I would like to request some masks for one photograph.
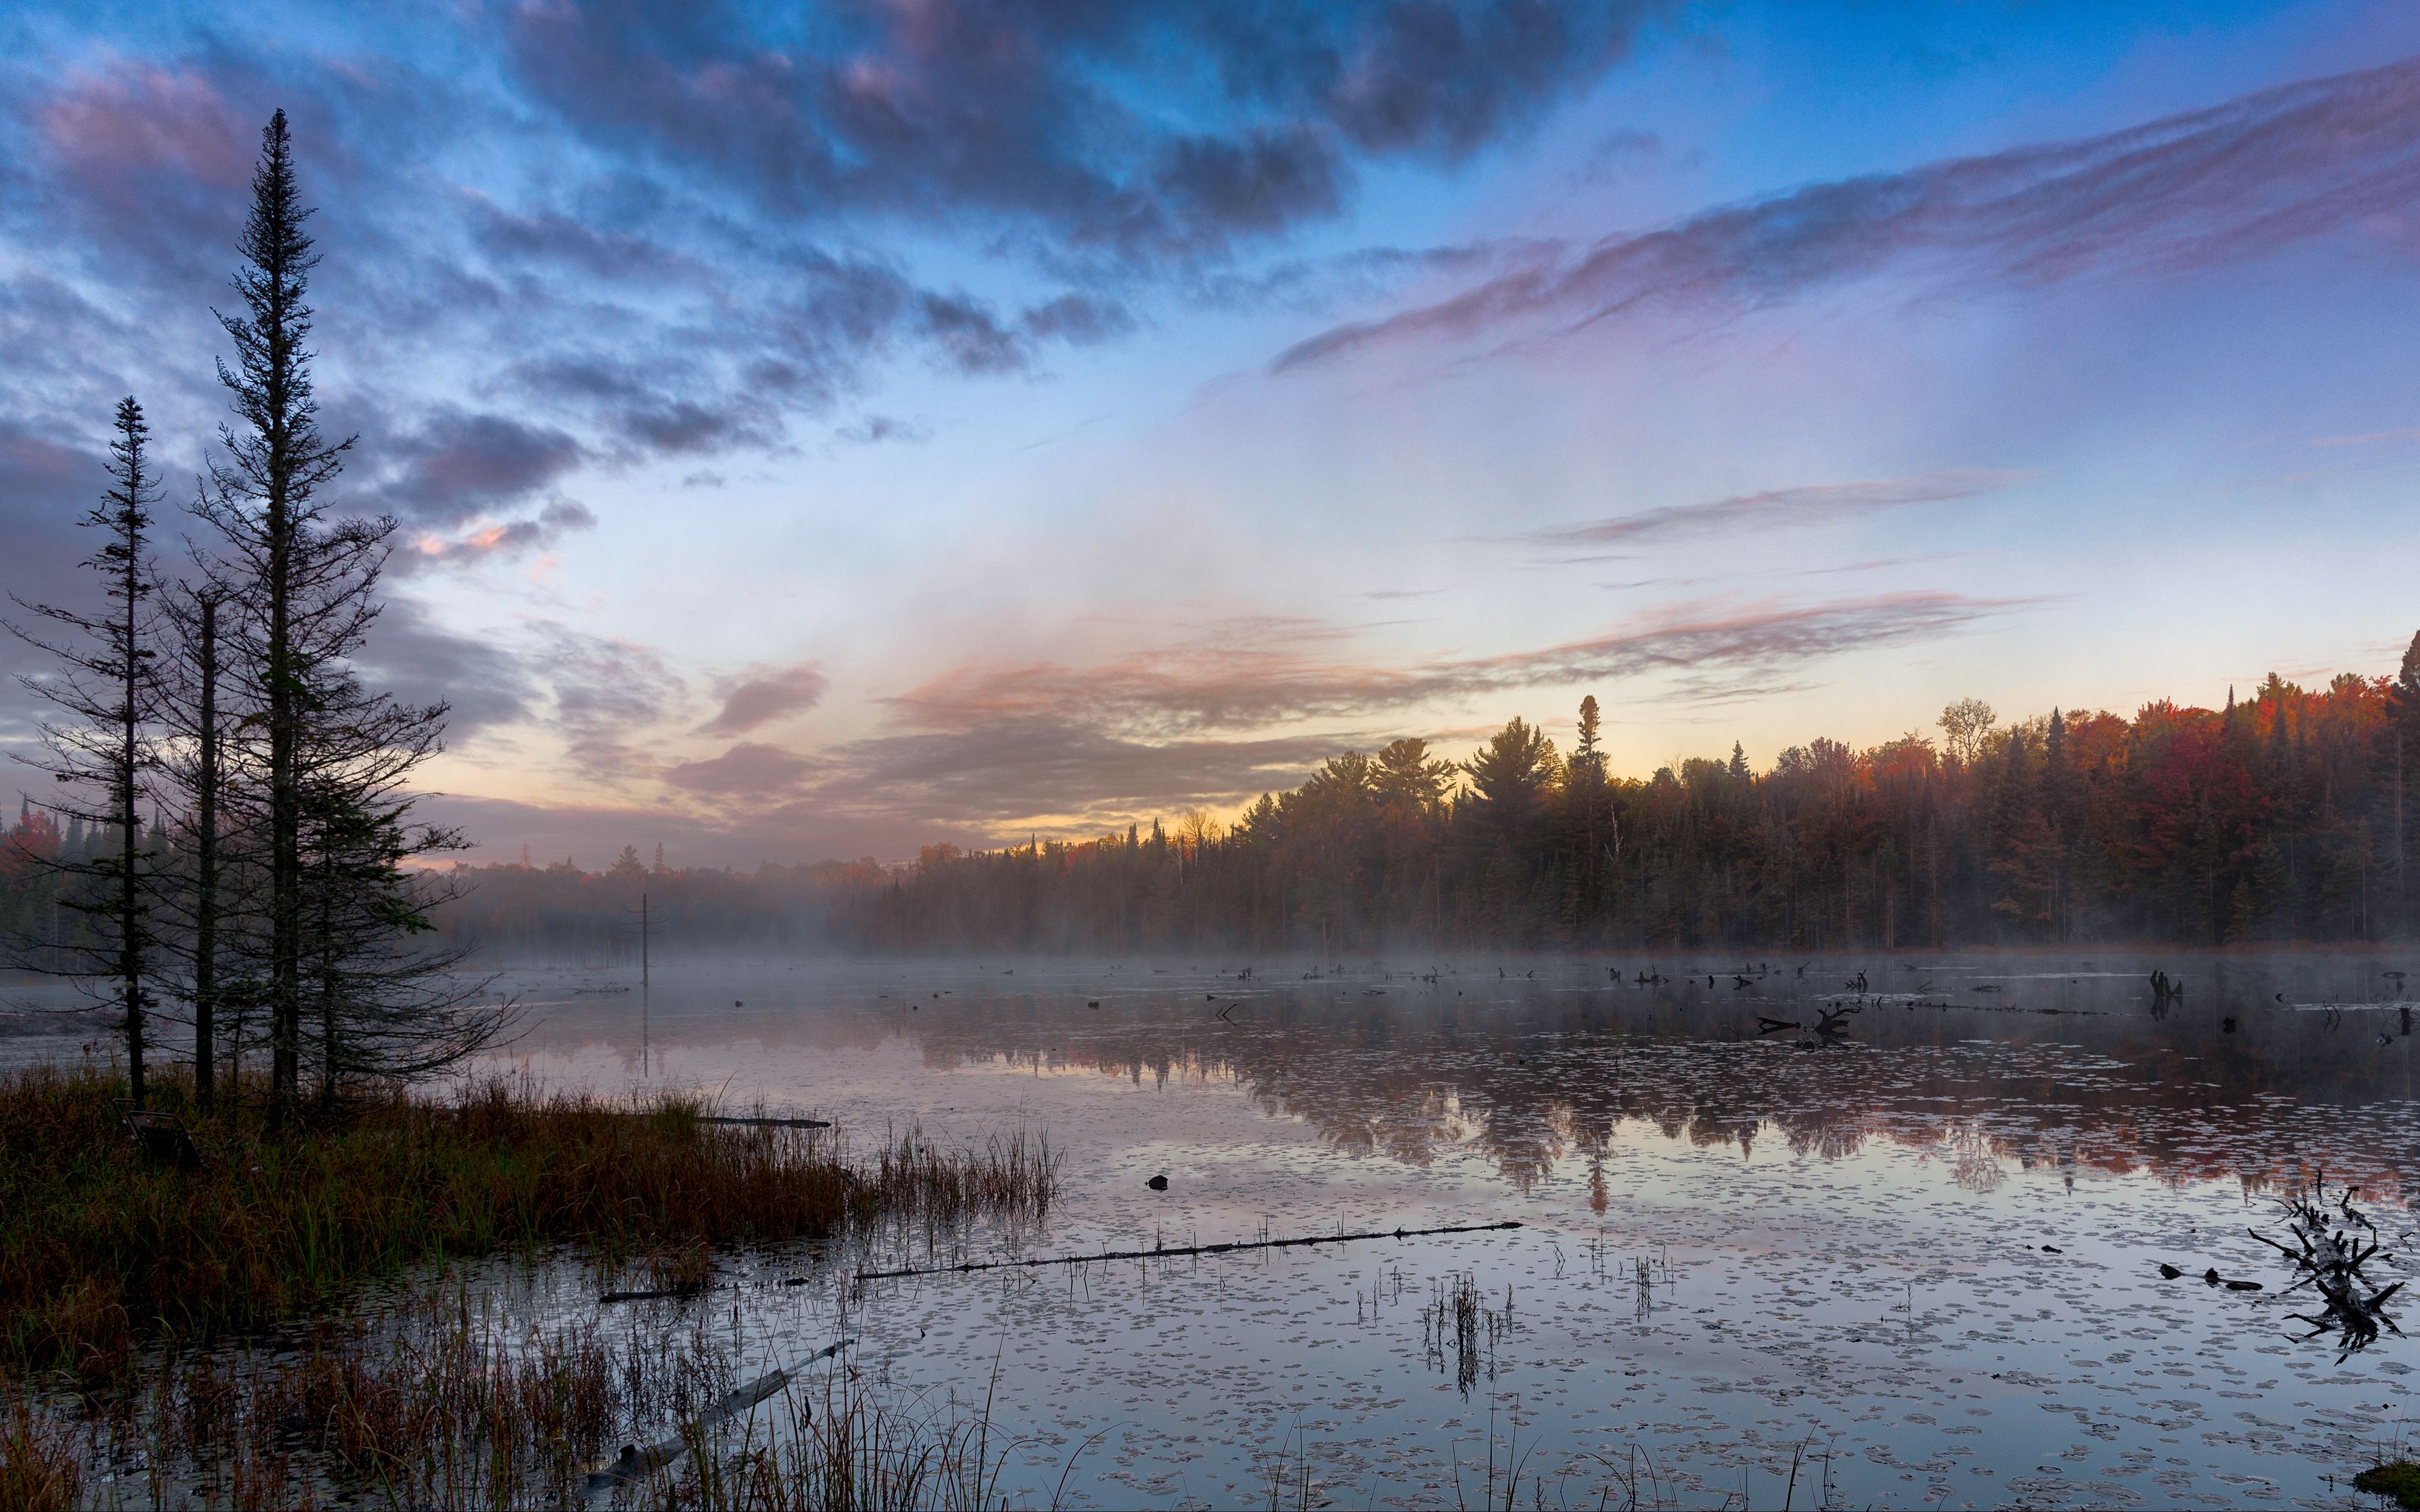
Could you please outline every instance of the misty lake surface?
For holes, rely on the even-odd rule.
[[[1391,959],[1319,964],[1232,959],[678,964],[654,972],[525,970],[511,979],[532,1018],[509,1062],[561,1086],[704,1088],[730,1107],[833,1119],[860,1149],[911,1125],[952,1143],[1042,1133],[1063,1159],[1063,1196],[1038,1227],[977,1227],[881,1264],[976,1260],[1517,1221],[1517,1230],[856,1282],[857,1257],[798,1247],[723,1257],[706,1297],[640,1306],[707,1313],[768,1369],[846,1337],[858,1384],[941,1414],[992,1398],[995,1427],[1016,1439],[1002,1489],[1034,1506],[1501,1505],[1509,1465],[1520,1506],[2357,1506],[2350,1476],[2412,1439],[2413,1343],[2392,1335],[2349,1359],[2288,1314],[2318,1309],[2250,1228],[2284,1235],[2277,1196],[2316,1177],[2355,1184],[2385,1240],[2382,1280],[2420,1273],[2402,1177],[2420,1154],[2407,959],[2388,951],[2208,957],[2085,952],[2014,956]],[[593,1283],[567,1262],[549,1288],[564,1311],[596,1309]],[[2156,1004],[2146,976],[2157,964],[2186,981],[2181,1002]],[[2208,1268],[2265,1288],[2232,1292],[2199,1279]],[[1840,1036],[1814,1032],[1823,1009],[1849,1009]]]
[[[2348,1478],[2410,1435],[2413,1344],[2393,1335],[2348,1359],[2286,1315],[2317,1309],[2248,1227],[2284,1234],[2275,1196],[2323,1172],[2359,1186],[2402,1276],[2412,1226],[2400,1180],[2415,1153],[2413,1044],[2399,957],[2371,952],[2216,958],[2114,953],[1991,957],[1386,960],[1319,965],[1226,959],[668,965],[643,995],[631,972],[525,972],[516,980],[537,1021],[515,1057],[545,1079],[601,1089],[690,1086],[770,1111],[834,1119],[865,1144],[908,1124],[951,1141],[1042,1132],[1063,1156],[1064,1196],[1038,1232],[970,1231],[938,1262],[1515,1221],[1520,1229],[1156,1260],[951,1273],[853,1285],[800,1251],[734,1258],[701,1306],[725,1311],[769,1366],[850,1335],[859,1381],[936,1407],[984,1401],[1019,1443],[1008,1475],[1024,1500],[1105,1506],[1269,1504],[1396,1506],[1481,1504],[1517,1466],[1519,1505],[1881,1506],[2362,1505]],[[1466,1277],[1481,1308],[1471,1334],[1434,1310]],[[2155,964],[2186,980],[2185,999],[2162,1010],[2145,979]],[[1813,1034],[1823,1006],[1856,1007],[1840,1037]],[[2206,1268],[2266,1286],[2237,1293],[2200,1281]]]

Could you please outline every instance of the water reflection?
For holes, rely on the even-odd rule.
[[[722,1009],[723,984],[658,990],[645,1026],[593,1003],[556,1015],[535,1043],[559,1051],[582,1041],[616,1046],[636,1073],[666,1047],[753,1041],[829,1052],[906,1043],[938,1072],[984,1066],[1119,1077],[1139,1085],[1233,1083],[1269,1115],[1305,1120],[1340,1150],[1425,1166],[1445,1150],[1480,1152],[1523,1191],[1571,1159],[1590,1162],[1601,1211],[1603,1152],[1626,1125],[1752,1160],[1761,1140],[1836,1160],[1876,1139],[1939,1152],[1962,1188],[1991,1191],[2004,1167],[2149,1171],[2171,1181],[2229,1177],[2264,1191],[2323,1165],[2393,1200],[2414,1148],[2410,1016],[2390,960],[2367,955],[2232,958],[2184,969],[2103,955],[2068,960],[1965,958],[1911,963],[1659,964],[1660,983],[1616,985],[1596,964],[1441,968],[1433,982],[1381,964],[1302,980],[1302,970],[1149,969],[1114,963],[992,968],[895,964],[813,974],[790,992],[761,986],[751,1008]],[[1813,1025],[1823,1011],[1846,1013],[1842,1035],[1759,1034],[1760,1020]],[[2184,980],[2183,997],[2155,996],[2152,969]]]

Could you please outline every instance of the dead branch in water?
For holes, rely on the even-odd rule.
[[[2251,1236],[2279,1252],[2304,1274],[2287,1292],[2310,1285],[2326,1304],[2320,1315],[2288,1315],[2312,1325],[2311,1337],[2333,1331],[2339,1333],[2339,1363],[2376,1341],[2382,1328],[2399,1335],[2401,1331],[2385,1310],[2385,1304],[2402,1288],[2402,1281],[2374,1289],[2362,1270],[2367,1260],[2378,1254],[2381,1242],[2374,1237],[2366,1242],[2353,1230],[2354,1225],[2376,1234],[2375,1225],[2350,1203],[2357,1190],[2348,1185],[2335,1204],[2343,1216],[2341,1224],[2329,1213],[2323,1173],[2315,1173],[2311,1188],[2283,1200],[2293,1248],[2253,1229]]]
[[[1027,1259],[965,1263],[939,1267],[857,1273],[857,1280],[892,1279],[1005,1269],[1082,1264],[1095,1261],[1160,1258],[1337,1243],[1384,1239],[1402,1239],[1518,1229],[1525,1226],[1516,1220],[1490,1224],[1311,1236],[1292,1239],[1121,1251],[1104,1251],[1093,1254]]]

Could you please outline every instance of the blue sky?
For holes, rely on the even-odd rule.
[[[1,22],[0,483],[13,592],[66,594],[110,403],[140,394],[179,477],[199,467],[224,406],[211,373],[250,153],[271,108],[291,112],[324,259],[316,291],[328,421],[363,436],[345,501],[401,522],[377,675],[456,702],[455,739],[431,779],[489,855],[606,856],[626,841],[705,863],[876,855],[1233,807],[1341,748],[1420,733],[1456,755],[1513,713],[1563,735],[1583,693],[1606,704],[1617,768],[1641,774],[1677,755],[1893,737],[1970,693],[2009,713],[2224,697],[2229,683],[2388,671],[2418,621],[2420,457],[2420,12],[2391,4],[1559,4],[1547,0],[1138,5],[1108,0],[884,0],[762,8],[537,0],[371,14],[338,6],[20,8]],[[30,710],[8,702],[0,739],[23,740]]]

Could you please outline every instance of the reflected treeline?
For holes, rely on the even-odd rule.
[[[1982,981],[1967,974],[1947,992],[1867,997],[1839,1042],[1756,1033],[1760,1014],[1813,1021],[1816,1002],[1856,997],[1785,969],[1744,991],[1726,974],[1642,988],[1499,983],[1492,974],[1429,983],[1354,978],[1265,988],[1238,982],[1211,1002],[1190,988],[1109,995],[1097,1011],[1074,993],[998,993],[882,1002],[866,995],[844,1013],[767,1014],[762,1033],[808,1033],[818,1045],[870,1047],[904,1033],[937,1070],[985,1063],[1159,1082],[1233,1078],[1271,1113],[1307,1119],[1341,1149],[1421,1165],[1451,1150],[1479,1149],[1509,1179],[1527,1185],[1573,1158],[1590,1163],[1597,1203],[1606,1199],[1600,1163],[1628,1132],[1755,1154],[1769,1142],[1797,1153],[1838,1158],[1879,1139],[1929,1152],[1964,1187],[1989,1189],[2010,1168],[2147,1170],[2169,1180],[2236,1178],[2251,1191],[2292,1186],[2319,1165],[2391,1198],[2420,1143],[2410,1118],[2412,1042],[2393,1009],[2358,1005],[2338,1016],[2275,1006],[2285,981],[2350,995],[2379,976],[2372,959],[2314,966],[2289,959],[2219,964],[2194,984],[2206,1001],[2153,1017],[2141,975],[1995,981],[1985,1007],[1946,1004]],[[750,1031],[719,1016],[717,1034]]]
[[[1583,702],[1572,752],[1517,718],[1461,763],[1443,760],[1417,738],[1333,758],[1293,792],[1264,795],[1230,826],[1201,811],[1094,839],[965,854],[943,844],[897,870],[864,862],[739,872],[650,870],[631,849],[603,874],[571,866],[477,868],[473,895],[449,927],[519,952],[602,964],[633,959],[639,893],[663,912],[670,948],[832,946],[871,951],[1000,950],[1119,953],[1214,948],[1341,954],[1412,944],[1432,949],[1900,949],[2118,940],[2195,944],[2411,937],[2420,895],[2413,869],[2420,782],[2420,637],[2393,680],[2344,674],[2316,692],[2273,677],[2249,700],[2215,711],[2154,702],[2129,717],[2058,712],[2007,727],[1973,700],[1944,711],[1941,742],[1913,733],[1863,751],[1819,738],[1756,772],[1736,745],[1728,760],[1688,760],[1642,779],[1614,777],[1598,744],[1596,702]]]

